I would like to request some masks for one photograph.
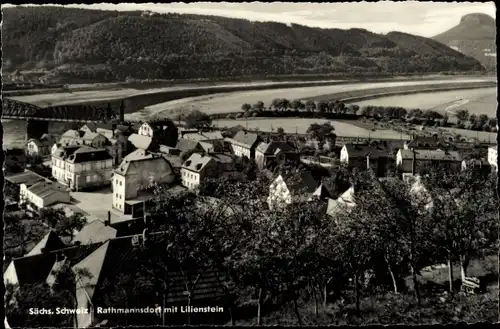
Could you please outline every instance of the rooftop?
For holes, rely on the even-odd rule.
[[[413,159],[414,153],[415,152],[415,158],[418,160],[425,160],[446,161],[462,161],[462,157],[459,152],[455,151],[431,150],[413,150],[415,151],[409,150],[402,149],[398,152],[400,152],[403,159]]]
[[[24,184],[29,187],[39,182],[46,181],[48,180],[46,178],[31,171],[27,170],[25,172],[5,177],[5,180],[13,184],[20,185],[20,184]]]
[[[240,131],[231,139],[229,139],[231,143],[249,148],[250,148],[256,144],[259,140],[259,136],[257,134],[244,131]]]
[[[98,149],[87,146],[81,146],[68,158],[68,162],[73,163],[79,163],[108,160],[112,158],[108,151],[104,149]]]
[[[350,158],[365,157],[369,155],[372,159],[379,158],[386,158],[391,156],[390,150],[384,147],[378,145],[356,144],[345,144],[344,146],[347,150],[348,155]]]
[[[38,183],[37,183],[28,188],[29,189],[27,190],[41,198],[45,198],[53,194],[58,192],[68,194],[68,198],[69,196],[69,192],[67,192],[66,187],[58,183],[50,181],[43,181]]]
[[[261,142],[257,147],[257,150],[262,153],[266,155],[275,155],[276,151],[279,149],[284,152],[287,152],[294,151],[294,147],[291,145],[283,141],[271,141],[268,143]]]
[[[142,149],[147,150],[153,147],[153,141],[152,137],[140,135],[135,133],[130,135],[128,139],[133,146],[139,149]]]
[[[184,163],[182,167],[184,169],[191,170],[189,171],[199,172],[204,168],[212,161],[214,161],[211,157],[207,156],[203,156],[197,153],[193,153]]]

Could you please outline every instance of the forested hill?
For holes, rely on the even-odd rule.
[[[496,33],[497,29],[495,19],[488,15],[476,13],[463,16],[459,24],[451,29],[436,36],[433,39],[456,49],[467,55],[477,59],[488,69],[492,70],[496,70]]]
[[[397,32],[381,35],[361,29],[323,29],[269,22],[263,23],[222,17],[172,14],[156,14],[141,12],[120,12],[54,7],[16,7],[3,9],[3,26],[2,31],[4,72],[40,69],[50,71],[49,75],[85,78],[104,81],[123,80],[128,77],[145,78],[180,79],[302,74],[388,74],[471,71],[484,70],[479,62],[433,40]]]

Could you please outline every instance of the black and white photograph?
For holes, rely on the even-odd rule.
[[[381,1],[377,2],[237,2],[34,4],[2,4],[2,73],[3,221],[4,328],[80,328],[150,326],[308,326],[429,325],[499,321],[499,204],[498,200],[496,6],[494,2]]]

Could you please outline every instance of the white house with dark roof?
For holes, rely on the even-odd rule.
[[[288,205],[288,204],[304,202],[311,200],[315,192],[317,192],[319,185],[308,171],[295,171],[295,172],[280,174],[274,179],[269,188],[269,195],[267,199],[267,202],[270,207]]]
[[[98,133],[104,135],[106,138],[111,139],[115,134],[116,129],[117,131],[117,125],[112,123],[88,123],[86,124],[79,129],[82,131],[87,132]]]
[[[456,151],[432,150],[400,149],[396,156],[396,164],[403,173],[412,173],[414,174],[418,171],[427,166],[439,166],[439,167],[454,171],[459,171],[462,167],[462,157],[460,153]]]
[[[173,168],[169,161],[160,154],[152,154],[142,149],[138,149],[125,157],[119,167],[114,170],[112,182],[113,192],[112,207],[117,210],[126,214],[133,214],[140,210],[139,208],[143,206],[143,202],[153,197],[150,193],[140,193],[148,188],[153,182],[161,184],[165,183],[169,184],[174,182],[176,176]]]
[[[73,190],[79,190],[87,188],[103,187],[109,184],[112,175],[113,165],[113,160],[107,150],[103,149],[98,149],[88,146],[83,146],[76,148],[59,148],[52,157],[52,164],[53,176],[60,183],[69,187]]]
[[[40,138],[41,139],[30,139],[27,144],[26,147],[27,154],[32,155],[45,156],[50,154],[51,148],[54,144],[55,142],[55,138],[51,135],[47,134],[43,134]]]
[[[81,138],[85,133],[84,131],[74,130],[75,129],[72,129],[68,130],[62,134],[57,142],[60,146],[82,145],[82,141]]]
[[[488,163],[493,167],[496,172],[498,172],[498,157],[497,146],[493,146],[488,148]]]
[[[156,141],[158,144],[162,144],[170,146],[173,146],[176,142],[178,138],[178,130],[173,121],[169,120],[150,120],[152,121],[144,122],[138,129],[138,135],[149,137]]]
[[[264,142],[259,143],[256,148],[255,153],[255,159],[258,166],[261,169],[267,168],[268,165],[272,163],[282,163],[288,160],[292,160],[298,163],[300,160],[300,155],[296,148],[286,142],[282,141],[270,141],[266,143]]]
[[[370,168],[379,176],[384,176],[388,165],[394,158],[389,149],[384,146],[379,145],[361,144],[345,144],[342,148],[340,154],[340,162],[352,168],[366,169]]]
[[[192,190],[196,189],[203,181],[206,177],[210,177],[212,173],[217,171],[217,167],[218,163],[215,159],[209,156],[205,156],[200,154],[194,153],[184,162],[181,168],[181,173],[182,185]]]
[[[69,203],[71,199],[66,187],[56,182],[48,181],[44,181],[35,184],[30,187],[26,188],[23,192],[22,198],[20,199],[20,203],[28,203],[29,207],[33,206],[36,208],[30,210],[38,210],[51,205],[58,203]]]
[[[255,159],[255,150],[257,146],[261,141],[259,135],[245,131],[240,131],[232,138],[225,139],[231,144],[233,153],[237,156],[240,157],[246,156],[250,159]]]

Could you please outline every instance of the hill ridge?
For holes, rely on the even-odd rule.
[[[104,81],[123,80],[127,78],[183,79],[206,78],[226,78],[247,76],[332,74],[356,75],[360,74],[389,75],[413,73],[457,72],[478,71],[483,69],[478,61],[430,39],[394,31],[386,35],[378,34],[359,28],[352,28],[348,30],[319,28],[273,22],[251,22],[247,20],[223,17],[186,14],[163,14],[137,11],[123,12],[57,7],[12,7],[3,9],[3,62],[4,72],[39,69],[48,71],[47,77],[62,77]]]

